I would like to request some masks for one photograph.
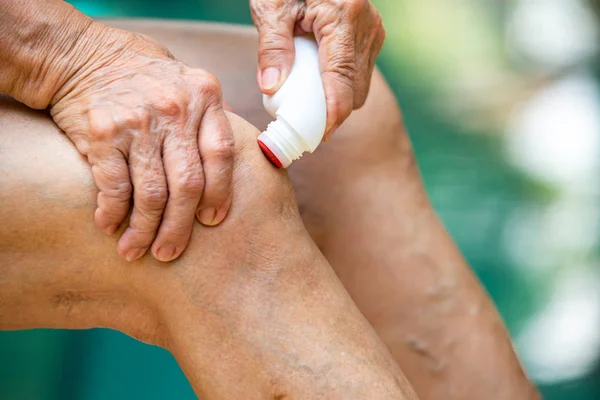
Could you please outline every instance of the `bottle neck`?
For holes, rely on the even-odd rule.
[[[279,160],[285,169],[294,161],[300,158],[304,152],[310,150],[300,135],[279,115],[276,120],[270,123],[265,131],[259,135],[258,140],[268,147],[271,151]]]

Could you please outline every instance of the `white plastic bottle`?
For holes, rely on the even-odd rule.
[[[264,107],[275,119],[257,139],[263,152],[272,163],[278,167],[286,168],[294,161],[300,158],[304,152],[313,152],[321,142],[325,132],[327,113],[325,95],[319,65],[317,44],[311,37],[296,37],[294,41],[295,45],[295,59],[293,67],[287,79],[280,89],[272,96],[263,96]]]

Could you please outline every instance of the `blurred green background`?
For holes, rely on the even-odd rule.
[[[429,193],[441,217],[493,297],[509,327],[526,368],[548,400],[600,400],[600,71],[598,59],[598,4],[581,0],[372,0],[382,13],[389,35],[379,64],[401,103]],[[0,400],[194,399],[193,391],[168,352],[138,343],[116,332],[97,330],[80,332],[39,330],[0,333]],[[87,14],[99,17],[156,17],[251,23],[247,0],[103,0],[75,0],[71,3]]]

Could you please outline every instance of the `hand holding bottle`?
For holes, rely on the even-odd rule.
[[[295,51],[293,38],[295,33],[314,33],[319,46],[319,61],[327,103],[327,114],[326,137],[330,136],[335,130],[350,114],[352,110],[362,107],[366,99],[376,58],[380,51],[385,37],[381,16],[369,0],[308,0],[304,1],[290,0],[250,0],[253,20],[259,32],[259,62],[257,78],[259,86],[264,94],[272,95],[278,90],[288,77],[294,63]]]

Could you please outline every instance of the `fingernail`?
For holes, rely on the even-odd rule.
[[[145,250],[144,248],[135,248],[133,249],[132,249],[127,252],[125,257],[126,261],[130,262],[135,260],[139,258],[144,254]]]
[[[215,225],[216,209],[214,208],[207,208],[199,211],[198,216],[199,221],[204,225],[212,226]]]
[[[159,248],[156,253],[156,256],[159,261],[166,262],[173,260],[177,251],[176,247],[172,245],[166,245]]]
[[[262,74],[262,85],[264,90],[270,90],[274,88],[278,84],[281,74],[279,69],[273,67],[269,67],[264,70]]]

